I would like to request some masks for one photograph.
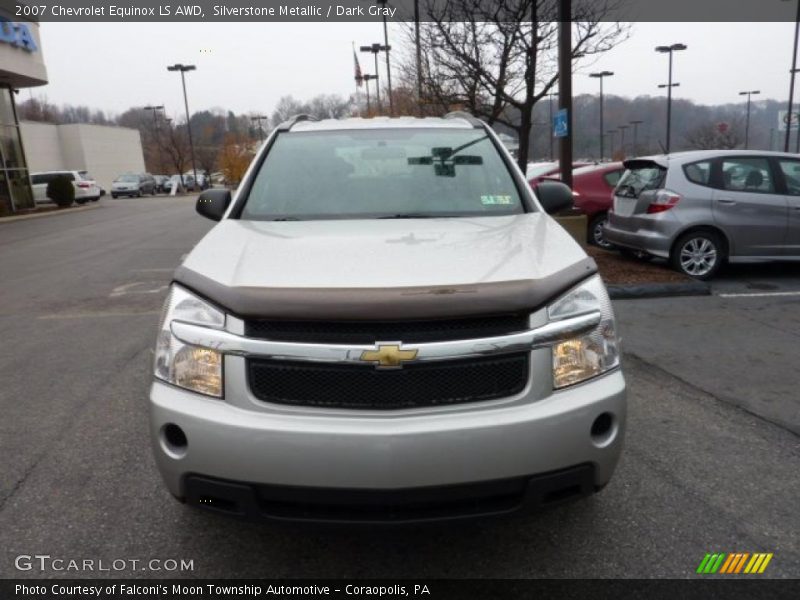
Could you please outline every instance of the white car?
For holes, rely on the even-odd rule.
[[[86,171],[68,171],[51,171],[31,173],[31,181],[35,203],[44,203],[53,202],[47,196],[47,187],[50,181],[59,177],[66,177],[72,182],[75,189],[75,202],[79,204],[83,204],[89,201],[98,201],[101,195],[101,191],[99,187]]]

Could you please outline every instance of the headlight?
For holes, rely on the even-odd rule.
[[[155,377],[180,387],[219,398],[223,396],[222,354],[214,350],[190,345],[179,341],[171,332],[172,321],[181,321],[215,329],[222,329],[225,325],[225,314],[177,285],[172,285],[170,292],[163,309],[155,351],[154,372]]]
[[[551,322],[599,310],[602,316],[600,323],[595,330],[584,336],[558,343],[552,347],[554,388],[558,389],[581,382],[601,374],[619,365],[619,343],[616,333],[615,319],[608,294],[600,277],[596,275],[563,296],[548,307],[548,317]]]

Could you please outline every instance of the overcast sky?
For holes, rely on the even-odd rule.
[[[350,94],[354,89],[351,40],[358,45],[382,40],[382,26],[378,23],[193,23],[45,23],[41,25],[42,43],[50,84],[30,91],[35,96],[45,95],[50,102],[84,105],[114,113],[151,103],[164,104],[170,117],[184,114],[179,76],[166,71],[165,65],[180,62],[196,64],[198,70],[186,75],[191,111],[220,107],[242,113],[271,112],[280,96],[290,94],[302,100],[320,93]],[[654,53],[654,46],[681,42],[688,45],[688,50],[675,55],[675,80],[681,83],[675,94],[702,103],[739,102],[738,91],[760,89],[764,98],[787,99],[794,23],[635,23],[631,38],[576,74],[573,85],[575,93],[597,93],[598,83],[586,74],[599,68],[617,73],[604,84],[607,93],[627,96],[663,94],[656,86],[667,81],[667,56]],[[363,71],[373,72],[371,54],[360,56]],[[30,95],[27,90],[20,95],[22,101]]]

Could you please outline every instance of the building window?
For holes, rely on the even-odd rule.
[[[16,115],[13,90],[9,87],[1,87],[0,92],[0,215],[10,213],[16,210],[34,208],[34,203],[25,159],[20,138],[19,126]]]

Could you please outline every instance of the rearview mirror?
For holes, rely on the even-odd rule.
[[[200,194],[196,204],[196,210],[198,214],[214,221],[220,221],[224,215],[231,201],[231,193],[229,190],[215,189],[211,189]]]
[[[571,189],[564,183],[555,181],[541,181],[536,188],[536,196],[547,214],[554,214],[572,207],[573,203],[573,194]]]

